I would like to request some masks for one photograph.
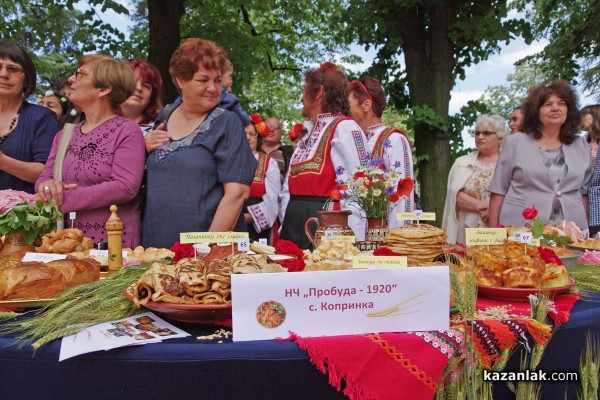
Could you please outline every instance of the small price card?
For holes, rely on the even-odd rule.
[[[466,240],[466,246],[477,245],[502,245],[505,241],[507,237],[507,232],[506,228],[465,228]]]
[[[268,242],[266,238],[259,238],[259,246],[264,247],[262,246],[267,246],[268,244]]]
[[[371,268],[374,266],[378,268],[396,268],[407,267],[407,256],[354,256],[353,259],[353,269],[366,269]]]
[[[89,252],[89,256],[92,257],[108,257],[108,250],[104,250],[90,249]],[[122,256],[123,258],[127,257],[128,253],[126,250],[122,250]]]
[[[522,232],[518,239],[519,239],[520,243],[531,243],[534,238],[533,239],[533,234],[530,232]]]
[[[246,237],[246,239],[239,239],[237,242],[238,246],[238,250],[243,252],[248,251],[250,250],[250,246],[249,241]]]
[[[410,220],[429,221],[436,221],[436,214],[433,212],[424,212],[421,210],[417,210],[414,212],[403,212],[395,214],[398,221]]]
[[[47,262],[57,260],[66,259],[68,255],[64,254],[43,253],[27,252],[21,261],[26,262],[36,261],[39,262]]]
[[[69,219],[73,220],[76,219],[76,212],[70,212],[69,215]]]
[[[187,243],[237,243],[239,239],[244,239],[248,240],[249,237],[248,232],[181,232],[180,235],[180,243],[184,244]]]
[[[336,235],[332,235],[332,236],[322,238],[325,240],[336,242],[341,242],[353,243],[357,242],[355,236]]]

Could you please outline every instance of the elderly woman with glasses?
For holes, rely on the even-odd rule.
[[[477,151],[468,154],[460,157],[454,162],[448,177],[447,194],[445,204],[442,226],[446,231],[448,243],[463,243],[465,239],[465,228],[482,227],[488,227],[489,211],[489,201],[490,197],[488,189],[496,168],[496,163],[499,157],[501,142],[508,132],[504,118],[497,115],[483,114],[477,118],[475,126],[475,140]]]
[[[504,144],[490,188],[491,195],[489,217],[490,226],[502,225],[523,226],[527,221],[522,214],[523,209],[533,206],[538,210],[538,216],[545,224],[556,224],[565,220],[574,222],[583,229],[588,228],[587,211],[587,199],[588,187],[593,168],[589,147],[585,140],[578,136],[580,117],[576,94],[569,84],[563,80],[556,80],[531,88],[527,98],[523,104],[524,118],[522,132],[511,135]]]
[[[56,115],[47,108],[31,104],[24,100],[34,92],[36,85],[36,69],[31,59],[25,50],[12,41],[0,40],[0,189],[14,189],[34,193],[34,183],[41,174],[48,156],[53,139],[58,130]]]
[[[134,248],[141,243],[141,217],[136,196],[140,187],[144,170],[145,150],[144,139],[139,125],[135,122],[118,115],[120,105],[133,94],[136,88],[136,75],[129,64],[103,55],[89,55],[80,59],[75,74],[68,78],[72,88],[68,98],[85,113],[86,121],[75,126],[70,140],[64,157],[57,156],[65,129],[56,135],[49,157],[41,177],[36,182],[37,193],[45,201],[55,200],[63,213],[76,212],[74,226],[96,242],[107,242],[105,224],[110,214],[109,207],[114,204],[118,206],[118,214],[123,223],[123,246]],[[54,166],[62,161],[62,173],[60,177],[55,176]]]

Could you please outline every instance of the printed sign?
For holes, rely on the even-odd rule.
[[[365,269],[374,267],[379,268],[394,268],[407,267],[407,256],[354,256],[353,259],[353,269]]]
[[[180,243],[184,244],[187,243],[231,243],[229,242],[237,243],[241,239],[249,239],[248,232],[181,232],[180,235]]]
[[[477,245],[502,245],[505,241],[507,237],[507,232],[506,228],[465,228],[466,240],[466,246]]]
[[[235,298],[232,304],[234,341],[273,339],[277,337],[287,337],[291,331],[303,336],[362,334],[373,332],[391,332],[445,330],[449,328],[449,268],[444,265],[424,268],[373,269],[270,274],[233,274],[231,285]]]
[[[321,238],[323,239],[321,240],[326,240],[336,242],[356,243],[356,239],[355,236],[335,235],[331,235],[333,236]]]
[[[396,218],[399,221],[409,220],[430,221],[436,221],[436,214],[433,212],[424,212],[421,210],[417,210],[414,212],[405,212],[397,213]]]
[[[57,260],[66,259],[68,255],[64,254],[42,253],[31,252],[27,252],[21,261],[26,262],[36,261],[39,262],[47,262]]]

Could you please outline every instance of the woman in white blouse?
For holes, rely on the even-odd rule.
[[[272,244],[272,227],[276,220],[278,212],[278,199],[281,188],[280,172],[277,162],[265,153],[260,151],[262,138],[268,134],[268,129],[260,117],[258,117],[261,122],[257,124],[252,122],[245,127],[247,138],[252,151],[258,162],[258,164],[250,190],[250,197],[246,201],[244,207],[244,214],[248,229],[250,240],[256,241],[260,238],[267,238],[268,244]],[[253,114],[250,118],[257,116],[257,114]],[[257,131],[261,131],[260,135]]]

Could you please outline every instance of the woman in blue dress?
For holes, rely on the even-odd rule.
[[[167,107],[167,115],[159,116],[160,124],[146,135],[146,147],[150,154],[147,160],[147,197],[143,223],[143,243],[145,247],[170,247],[179,240],[180,232],[227,231],[246,231],[246,223],[241,212],[244,201],[248,198],[257,163],[248,145],[240,118],[236,114],[218,107],[221,93],[222,68],[227,57],[225,52],[212,41],[194,38],[185,41],[172,55],[170,63],[170,74],[183,99],[183,103]]]
[[[36,69],[31,59],[25,50],[14,42],[0,39],[0,190],[13,189],[34,193],[34,183],[41,174],[51,148],[53,139],[58,130],[56,115],[47,108],[28,103],[24,100],[34,92],[36,85]]]

